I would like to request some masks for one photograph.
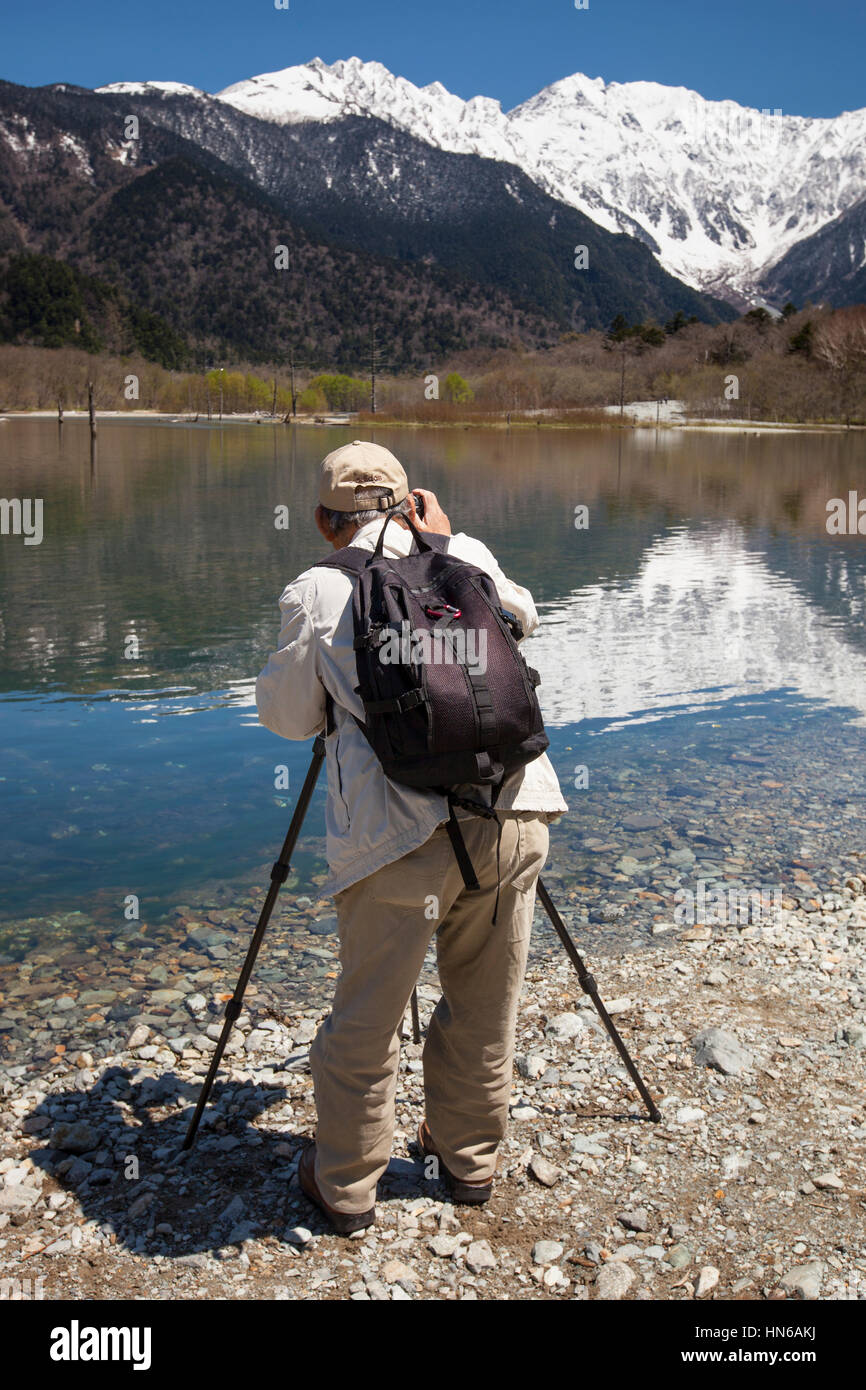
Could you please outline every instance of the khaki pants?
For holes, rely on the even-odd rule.
[[[528,953],[537,879],[547,857],[550,830],[544,817],[534,812],[501,815],[500,894],[496,925],[491,924],[497,888],[496,822],[472,816],[459,822],[482,890],[467,893],[444,825],[421,846],[335,896],[342,968],[329,1018],[321,1026],[310,1051],[318,1118],[316,1180],[326,1203],[349,1214],[366,1211],[375,1204],[377,1181],[388,1165],[392,1148],[399,1053],[398,1031],[434,933],[442,996],[432,1016],[423,1053],[426,1120],[445,1167],[458,1179],[482,1183],[494,1175],[497,1149],[507,1124],[517,1009]]]

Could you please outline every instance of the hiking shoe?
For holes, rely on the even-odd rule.
[[[316,1144],[311,1142],[304,1150],[299,1163],[298,1172],[299,1185],[307,1199],[318,1207],[331,1224],[336,1232],[342,1235],[350,1235],[374,1224],[376,1212],[374,1207],[362,1213],[352,1213],[340,1212],[326,1203],[319,1190],[315,1177],[315,1166]]]
[[[425,1121],[422,1121],[418,1128],[417,1143],[423,1155],[435,1157],[438,1161],[440,1172],[449,1190],[452,1200],[458,1204],[479,1205],[487,1202],[493,1194],[493,1179],[480,1183],[472,1183],[456,1178],[447,1168],[441,1158]]]

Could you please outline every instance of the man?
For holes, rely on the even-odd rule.
[[[353,644],[353,580],[341,570],[312,567],[286,588],[280,600],[282,619],[279,646],[256,681],[259,718],[268,728],[287,738],[307,740],[326,727],[326,694],[332,698],[334,726],[326,740],[328,788],[326,820],[329,879],[322,891],[335,896],[342,968],[329,1018],[322,1024],[310,1052],[318,1119],[315,1143],[303,1153],[298,1177],[303,1190],[343,1235],[365,1228],[375,1220],[376,1184],[391,1158],[400,1025],[434,934],[442,996],[431,1018],[423,1054],[426,1117],[417,1136],[423,1152],[437,1156],[454,1200],[475,1203],[488,1200],[508,1113],[516,1016],[528,952],[537,878],[548,854],[548,823],[567,809],[552,767],[545,754],[505,780],[495,806],[503,830],[497,856],[497,821],[468,812],[457,813],[481,891],[467,892],[446,830],[448,800],[437,792],[413,789],[388,779],[355,719],[363,719]],[[335,550],[350,545],[373,551],[388,514],[383,553],[406,556],[415,542],[400,516],[409,515],[419,530],[449,535],[448,552],[483,568],[494,580],[502,605],[517,615],[528,635],[538,624],[537,614],[529,592],[509,581],[485,545],[462,533],[455,536],[433,493],[419,488],[425,512],[421,520],[402,465],[386,448],[357,440],[329,454],[322,463],[316,525]],[[459,788],[460,794],[490,804],[489,788]]]

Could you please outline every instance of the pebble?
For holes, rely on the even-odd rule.
[[[291,1245],[303,1248],[309,1244],[313,1239],[312,1232],[307,1228],[303,1226],[295,1226],[286,1230],[284,1239]]]
[[[813,1178],[812,1181],[815,1187],[822,1190],[839,1191],[844,1191],[844,1184],[837,1173],[830,1171]]]
[[[469,1241],[471,1237],[458,1234],[439,1234],[430,1238],[427,1243],[429,1249],[440,1258],[450,1259],[464,1242]]]
[[[636,1232],[646,1232],[650,1229],[648,1213],[644,1207],[619,1213],[616,1218],[624,1228]]]
[[[465,1255],[465,1263],[474,1275],[496,1267],[497,1261],[488,1241],[483,1239],[473,1241],[469,1246]]]
[[[599,1142],[586,1136],[576,1135],[571,1142],[571,1150],[572,1154],[585,1154],[589,1156],[605,1158],[609,1157],[607,1149]]]
[[[695,1061],[697,1065],[711,1067],[727,1075],[735,1075],[750,1068],[753,1064],[753,1058],[733,1034],[722,1029],[714,1027],[703,1031],[694,1037]]]
[[[819,1297],[824,1271],[824,1267],[821,1261],[813,1260],[804,1265],[796,1266],[783,1275],[780,1281],[780,1286],[787,1291],[802,1299],[815,1299]]]
[[[696,1297],[702,1298],[719,1284],[720,1272],[716,1267],[707,1265],[701,1269],[696,1289]]]
[[[518,1122],[526,1122],[538,1118],[539,1113],[537,1109],[524,1103],[519,1103],[511,1107],[511,1115],[514,1120]]]
[[[564,1253],[564,1248],[559,1242],[543,1239],[536,1242],[532,1249],[532,1260],[537,1265],[544,1265],[556,1263]]]
[[[559,1181],[562,1175],[562,1170],[552,1163],[541,1154],[534,1154],[529,1164],[529,1170],[539,1183],[549,1188],[554,1187]]]
[[[530,1080],[537,1080],[543,1075],[548,1065],[546,1059],[538,1053],[518,1056],[515,1064],[520,1075]]]
[[[94,1127],[85,1121],[80,1120],[72,1123],[60,1123],[53,1129],[50,1139],[50,1146],[63,1152],[74,1154],[81,1154],[96,1148],[100,1141],[100,1134]]]
[[[679,1108],[676,1113],[676,1123],[683,1125],[687,1125],[695,1123],[706,1117],[706,1111],[699,1107],[691,1106],[685,1106]]]
[[[669,1249],[665,1258],[665,1262],[675,1269],[681,1269],[686,1267],[691,1264],[693,1256],[691,1250],[686,1246],[682,1244],[677,1244]]]
[[[578,1015],[574,1013],[562,1013],[550,1019],[547,1024],[546,1035],[556,1041],[562,1042],[571,1041],[582,1033],[586,1026],[584,1020]]]
[[[399,1260],[391,1259],[384,1264],[380,1271],[380,1276],[384,1283],[390,1285],[404,1281],[413,1286],[417,1280],[417,1276],[411,1268]]]
[[[595,1287],[596,1298],[607,1300],[619,1300],[625,1297],[635,1280],[635,1273],[627,1264],[619,1263],[608,1263],[601,1268],[596,1278]]]

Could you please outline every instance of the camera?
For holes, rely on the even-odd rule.
[[[425,514],[425,498],[418,492],[413,492],[412,496],[414,501],[417,516],[419,519],[423,519]]]

